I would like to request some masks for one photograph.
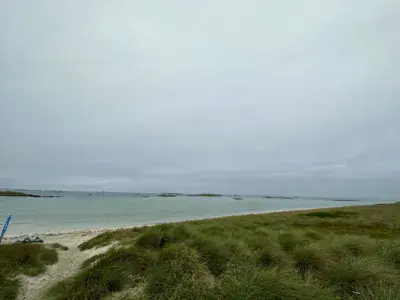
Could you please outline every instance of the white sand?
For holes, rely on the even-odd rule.
[[[21,275],[19,277],[21,284],[17,300],[39,300],[44,298],[44,294],[49,287],[60,281],[77,273],[82,263],[89,258],[95,255],[106,252],[112,245],[100,248],[81,251],[77,248],[80,244],[96,236],[100,232],[84,231],[80,231],[56,235],[40,236],[44,241],[45,244],[59,243],[69,247],[68,251],[58,250],[59,259],[57,263],[47,267],[45,272],[36,277],[32,277]],[[16,238],[8,239],[9,243]],[[106,230],[102,230],[103,233]]]

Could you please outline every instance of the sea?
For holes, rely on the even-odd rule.
[[[58,233],[82,230],[124,227],[131,226],[151,225],[159,223],[211,218],[234,215],[296,210],[302,209],[323,208],[358,205],[367,205],[381,203],[391,203],[396,201],[391,200],[373,199],[355,201],[335,201],[339,199],[296,197],[290,199],[282,198],[266,198],[259,196],[242,196],[242,200],[235,200],[232,196],[206,197],[179,195],[175,197],[162,197],[152,194],[113,193],[107,192],[73,192],[51,191],[25,191],[29,193],[36,194],[46,197],[37,198],[23,197],[0,197],[0,231],[9,214],[13,215],[7,231],[7,236],[28,235],[36,233]]]

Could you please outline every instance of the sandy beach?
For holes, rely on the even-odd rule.
[[[45,291],[57,282],[74,275],[79,270],[82,263],[86,260],[95,255],[103,253],[110,249],[113,245],[105,247],[83,251],[79,250],[78,246],[82,243],[105,231],[109,231],[112,229],[100,229],[96,230],[86,230],[62,233],[48,233],[38,235],[43,239],[45,245],[56,243],[59,243],[69,248],[65,251],[57,249],[59,258],[57,263],[53,265],[47,266],[46,271],[38,276],[34,277],[19,275],[18,278],[20,279],[21,285],[17,299],[22,300],[32,300],[43,299]],[[2,242],[6,243],[12,243],[21,238],[17,236],[5,238]]]
[[[33,300],[44,299],[46,291],[55,284],[65,279],[76,275],[79,271],[83,262],[92,257],[99,254],[104,253],[113,247],[118,247],[118,243],[116,242],[104,247],[90,249],[82,251],[78,248],[79,245],[104,232],[110,232],[122,229],[127,229],[141,226],[124,226],[124,227],[89,229],[80,230],[68,232],[46,232],[39,235],[45,245],[50,245],[54,243],[58,243],[68,247],[68,250],[57,249],[58,255],[58,262],[53,265],[47,266],[46,271],[38,276],[32,277],[22,275],[18,275],[21,285],[17,299],[20,300]],[[319,209],[299,209],[297,210],[290,210],[280,211],[279,214],[291,215],[297,213],[304,213],[317,210]],[[6,236],[3,243],[13,243],[22,238],[24,236]],[[201,220],[212,220],[218,218],[207,218]],[[240,216],[248,215],[250,214],[236,214]],[[270,212],[266,214],[273,214],[279,212]],[[113,299],[114,295],[110,295],[109,299]],[[254,213],[253,215],[258,215],[261,213]],[[166,222],[169,223],[176,223],[174,222]]]
[[[67,251],[58,250],[59,259],[57,263],[47,267],[44,273],[36,277],[31,277],[23,275],[19,275],[21,286],[17,300],[33,300],[42,299],[46,290],[58,282],[74,275],[78,272],[82,263],[91,257],[105,252],[118,244],[114,244],[104,247],[82,251],[77,247],[84,242],[104,232],[111,232],[116,230],[133,228],[138,226],[123,226],[123,227],[88,229],[66,232],[50,232],[38,233],[38,235],[43,241],[43,245],[49,245],[54,243],[58,243],[68,247]],[[9,244],[22,239],[27,235],[16,235],[12,236],[5,236],[2,243]],[[175,223],[183,221],[165,222],[168,223]],[[239,215],[246,215],[244,214],[236,214]]]
[[[243,213],[236,213],[228,215],[224,215],[216,217],[196,218],[181,220],[168,220],[168,221],[150,224],[136,225],[129,225],[114,227],[93,228],[68,231],[58,231],[54,232],[50,231],[39,233],[33,233],[43,239],[45,244],[59,243],[69,247],[76,247],[85,241],[90,239],[101,233],[114,231],[124,229],[129,229],[146,226],[154,226],[159,224],[174,223],[203,220],[210,220],[233,216],[239,216],[254,215],[278,213],[290,214],[294,213],[305,212],[322,209],[322,208],[298,208],[289,210],[283,209],[279,209],[272,211],[271,210]],[[24,237],[34,235],[30,234],[28,235],[6,235],[3,240],[3,243],[13,243],[24,238]]]

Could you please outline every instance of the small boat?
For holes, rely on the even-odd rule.
[[[233,196],[233,199],[236,200],[243,200],[243,198],[241,196],[237,195]]]

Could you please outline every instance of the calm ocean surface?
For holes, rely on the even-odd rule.
[[[394,202],[387,200],[368,200],[357,202],[337,202],[326,199],[305,198],[287,199],[267,199],[260,197],[244,197],[241,201],[235,200],[230,197],[189,197],[185,196],[171,197],[161,197],[151,196],[145,199],[132,194],[114,193],[94,193],[90,194],[75,192],[38,192],[43,195],[57,195],[61,198],[0,197],[0,225],[1,227],[10,212],[13,216],[6,235],[14,235],[77,230],[151,224],[170,221],[176,221],[242,214],[300,209],[318,208],[357,205],[365,205],[379,203],[389,203]]]

